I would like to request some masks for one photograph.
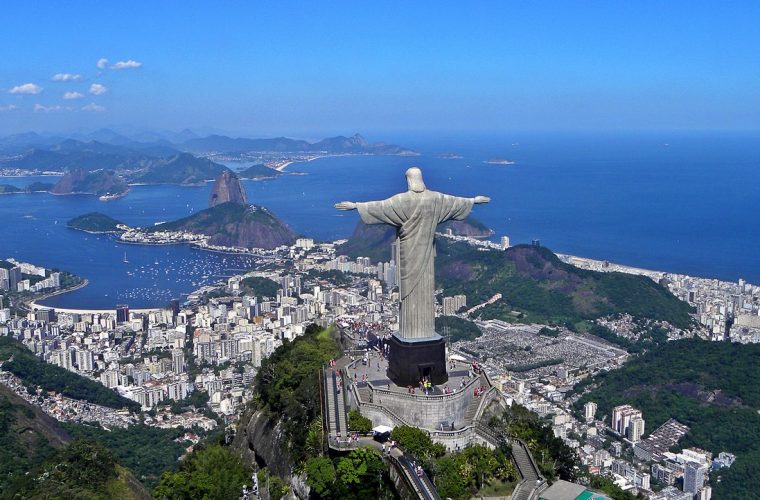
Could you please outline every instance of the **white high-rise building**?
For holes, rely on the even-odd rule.
[[[611,426],[613,430],[622,436],[626,436],[632,419],[636,417],[642,418],[642,412],[628,405],[621,405],[623,406],[618,406],[613,409]]]
[[[86,350],[76,350],[76,363],[79,371],[88,372],[93,371],[94,367],[94,359],[93,352],[85,349]]]
[[[184,372],[185,366],[184,354],[182,349],[172,349],[172,371],[178,374]]]
[[[640,417],[634,417],[630,419],[630,423],[627,429],[627,436],[630,441],[634,443],[640,441],[644,433],[645,425],[645,421]]]
[[[500,246],[501,244],[501,249],[504,250],[508,249],[510,246],[510,238],[506,235],[501,237]]]
[[[587,402],[584,406],[584,414],[586,421],[589,421],[594,420],[596,411],[597,411],[597,404],[593,402]]]

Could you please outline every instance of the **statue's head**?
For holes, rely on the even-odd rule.
[[[422,176],[421,170],[417,167],[410,167],[406,172],[406,176],[408,184],[408,190],[415,192],[424,192],[426,189]]]

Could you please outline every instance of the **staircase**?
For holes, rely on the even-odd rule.
[[[371,392],[368,386],[367,385],[363,385],[358,387],[358,392],[360,399],[361,397],[362,402],[366,403],[371,402]]]
[[[326,408],[328,424],[328,431],[331,437],[337,437],[339,432],[344,439],[347,433],[347,421],[343,393],[338,391],[338,378],[332,370],[326,369],[323,372],[325,384],[325,390]]]
[[[481,402],[481,397],[473,397],[468,406],[464,416],[464,420],[462,423],[462,427],[469,425],[473,422],[479,406]]]
[[[538,470],[537,466],[526,445],[521,440],[515,440],[512,445],[512,458],[522,479],[518,484],[512,494],[512,500],[529,500],[533,494],[537,487],[539,487],[543,481]]]

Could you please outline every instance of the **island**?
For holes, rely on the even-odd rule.
[[[511,165],[515,163],[514,161],[507,159],[495,158],[491,158],[493,159],[484,160],[483,163],[489,164],[500,165]]]
[[[273,168],[268,167],[263,164],[254,164],[238,172],[237,175],[242,179],[258,180],[271,179],[281,175],[281,172]]]
[[[443,153],[438,155],[437,154],[437,158],[447,160],[457,160],[462,159],[465,157],[457,153]]]
[[[97,234],[102,233],[121,233],[129,228],[119,221],[99,212],[91,212],[72,219],[67,222],[67,227],[73,229]]]

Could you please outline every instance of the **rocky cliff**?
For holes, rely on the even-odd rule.
[[[214,186],[209,198],[209,207],[213,207],[228,202],[239,204],[247,205],[247,198],[244,190],[237,175],[229,170],[225,170],[218,175],[215,180]]]

